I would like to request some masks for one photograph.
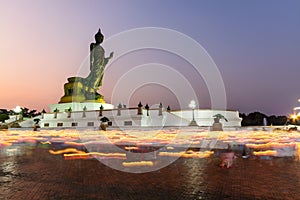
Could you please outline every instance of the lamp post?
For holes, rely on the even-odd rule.
[[[192,110],[192,120],[189,125],[190,126],[198,126],[196,121],[195,120],[194,114],[194,110],[196,107],[196,102],[193,100],[192,99],[189,105],[189,108],[193,109]]]
[[[292,118],[292,121],[296,126],[299,118],[299,114],[294,113],[294,115],[293,113],[290,117],[291,120]]]
[[[22,110],[20,106],[15,106],[17,107],[12,110],[16,113],[16,122],[18,120],[18,116],[21,111],[22,113]]]

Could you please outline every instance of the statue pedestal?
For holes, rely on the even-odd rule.
[[[213,123],[213,126],[211,127],[211,131],[223,131],[222,124],[220,123],[215,123],[217,122]]]
[[[194,120],[192,120],[189,125],[190,126],[198,126],[197,122]]]
[[[84,78],[78,77],[69,77],[68,80],[68,82],[64,84],[64,96],[60,99],[59,103],[63,103],[82,102],[88,102],[105,103],[104,98],[103,96],[97,93],[98,92],[93,89],[90,89],[85,86],[84,85]],[[88,89],[90,93],[86,93],[87,91]]]
[[[76,102],[72,102],[70,103],[65,103],[53,104],[49,105],[50,109],[50,112],[54,112],[55,109],[58,109],[60,113],[61,112],[64,112],[68,110],[70,107],[72,110],[73,111],[83,111],[84,107],[86,107],[86,111],[97,110],[99,110],[101,106],[102,105],[104,109],[105,110],[109,109],[113,109],[115,107],[111,104],[106,103],[90,102],[81,102],[83,103]]]

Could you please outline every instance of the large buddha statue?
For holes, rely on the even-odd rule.
[[[108,62],[113,56],[113,52],[111,52],[109,57],[105,59],[105,52],[102,46],[100,45],[103,41],[104,37],[100,29],[99,29],[95,36],[95,43],[91,43],[90,46],[90,74],[84,80],[84,84],[86,87],[85,95],[87,100],[92,100],[97,99],[101,97],[101,95],[97,93],[97,92],[99,88],[102,84],[103,75],[104,73],[104,69]]]
[[[90,71],[89,75],[85,78],[77,77],[72,77],[68,78],[68,83],[64,84],[65,95],[61,99],[59,103],[80,102],[97,102],[104,103],[103,96],[97,92],[102,84],[102,81],[105,67],[110,59],[113,57],[113,52],[111,52],[109,57],[105,58],[105,52],[102,46],[100,45],[103,41],[104,37],[100,29],[99,29],[95,36],[95,43],[90,43]]]

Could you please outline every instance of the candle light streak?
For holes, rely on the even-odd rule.
[[[139,161],[137,162],[124,162],[121,164],[125,167],[136,167],[149,166],[153,166],[153,162],[151,161]]]
[[[73,130],[43,130],[39,131],[17,130],[0,131],[0,149],[4,150],[10,146],[25,145],[34,147],[41,144],[44,148],[48,148],[49,153],[53,155],[62,155],[66,160],[77,159],[90,159],[94,158],[109,159],[127,159],[127,152],[140,153],[146,153],[161,149],[156,156],[167,157],[200,158],[207,158],[213,155],[214,151],[206,150],[208,151],[193,151],[188,149],[189,146],[200,149],[203,147],[220,148],[235,144],[240,145],[244,145],[251,150],[253,156],[296,156],[300,155],[300,133],[297,131],[289,132],[277,130],[273,132],[261,131],[255,131],[209,132],[199,129],[183,129],[143,130],[125,130],[127,131],[117,130],[100,131],[86,130],[81,131]],[[106,148],[106,145],[112,145],[120,147],[116,150],[112,151]],[[129,164],[125,162],[125,166],[135,166],[135,164]],[[182,150],[182,147],[187,147],[187,150]]]

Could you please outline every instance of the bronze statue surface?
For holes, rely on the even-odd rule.
[[[113,56],[113,52],[111,52],[109,57],[105,58],[105,53],[104,48],[100,44],[104,41],[104,37],[100,29],[99,29],[95,36],[95,43],[90,43],[90,71],[89,75],[85,78],[77,77],[72,77],[68,78],[68,83],[64,84],[65,94],[61,99],[59,103],[80,102],[88,101],[93,102],[93,101],[98,102],[104,102],[103,98],[104,97],[97,92],[102,84],[103,74],[104,76],[104,70],[108,62]]]

